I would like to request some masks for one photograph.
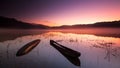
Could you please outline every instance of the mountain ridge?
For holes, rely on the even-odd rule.
[[[120,28],[120,20],[116,21],[109,21],[107,22],[108,21],[104,22],[97,22],[93,24],[82,24],[68,25],[58,26],[50,27],[45,25],[39,24],[29,23],[20,21],[14,18],[9,18],[1,16],[0,17],[0,28],[6,28],[21,29],[69,29],[84,28],[105,28],[103,27],[112,28]]]
[[[57,27],[52,27],[54,28],[58,28],[58,29],[60,28],[64,28],[68,29],[73,28],[71,29],[76,28],[120,28],[120,20],[116,21],[111,21],[101,22],[97,22],[93,24],[81,24],[69,25],[65,25]]]
[[[14,18],[9,18],[1,16],[0,17],[0,28],[10,28],[23,29],[46,29],[50,27],[40,24],[36,24],[30,23],[19,21]]]

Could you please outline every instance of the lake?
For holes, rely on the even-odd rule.
[[[1,29],[0,32],[0,68],[120,68],[120,29],[116,28],[112,28],[108,29],[105,28],[101,29],[84,29],[58,30],[15,30]],[[80,66],[77,66],[72,63],[60,52],[52,46],[50,44],[50,40],[53,40],[62,45],[66,47],[81,53],[81,56],[77,58],[80,62]],[[33,50],[26,54],[21,56],[16,56],[16,53],[24,46],[28,43],[37,39],[38,39],[42,40],[40,42]],[[73,53],[72,55],[74,55]]]

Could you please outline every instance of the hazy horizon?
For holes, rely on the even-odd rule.
[[[120,68],[120,12],[120,0],[0,0],[0,68]],[[41,25],[36,25],[36,24],[40,24]]]
[[[45,25],[41,23],[34,23],[34,22],[30,24],[44,25],[44,26],[53,27],[68,26],[81,25],[88,25],[92,24],[101,23],[111,22],[112,23],[113,22],[120,21],[120,20],[114,20],[112,21],[99,21],[92,23],[87,23],[89,24],[83,23],[84,24],[78,23],[80,24],[75,24],[69,25],[71,24],[63,25],[57,25],[55,26]],[[19,22],[19,21],[22,22],[26,23],[30,23],[31,22],[22,21],[24,20],[19,20],[15,18],[11,18],[4,16],[0,16],[1,17],[11,19],[14,19]],[[6,20],[7,20],[8,19],[6,19]]]

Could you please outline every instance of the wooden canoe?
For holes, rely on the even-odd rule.
[[[34,48],[39,44],[41,40],[39,39],[32,41],[28,43],[21,48],[20,48],[16,54],[16,56],[21,56],[26,54],[33,50],[33,48]]]
[[[58,46],[60,49],[61,47],[64,52],[65,50],[65,53],[73,57],[78,57],[82,54],[81,53],[71,49],[64,46],[58,43],[53,40],[50,40],[50,44],[53,46]]]
[[[52,39],[51,42],[52,40],[51,45],[59,51],[64,57],[68,59],[68,61],[69,61],[73,64],[77,66],[81,66],[80,60],[79,60],[78,56],[74,55],[72,54],[74,53],[71,53],[58,45],[54,44],[53,43]],[[69,49],[68,48],[68,50],[69,50]],[[71,50],[71,49],[70,48],[70,50]]]

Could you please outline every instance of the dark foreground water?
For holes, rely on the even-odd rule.
[[[38,33],[32,32],[34,31],[28,32],[26,34],[26,31],[22,32],[16,32],[18,33],[17,35],[15,31],[11,31],[14,32],[9,34],[8,32],[2,31],[0,32],[6,32],[2,34],[1,33],[0,52],[0,68],[120,68],[120,42],[119,31],[115,33],[114,31],[110,33],[105,33],[105,32],[97,34],[87,33],[83,33],[77,30],[78,31],[71,31],[73,32],[65,31],[42,31]],[[52,46],[50,45],[50,41],[51,39],[65,46],[81,53],[81,57],[80,55],[79,60],[81,62],[81,66],[77,66],[73,64],[64,56],[57,50]],[[36,39],[40,39],[42,41],[30,52],[22,56],[16,56],[17,51],[26,44]]]

